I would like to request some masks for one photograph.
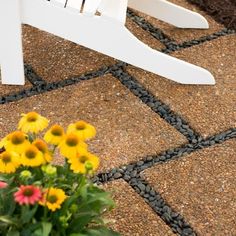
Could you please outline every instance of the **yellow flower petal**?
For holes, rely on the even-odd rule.
[[[4,146],[6,150],[11,151],[17,152],[17,153],[21,154],[30,143],[27,138],[27,137],[24,132],[18,131],[14,131],[16,132],[13,132],[8,135],[7,136],[4,142]]]
[[[49,120],[35,112],[30,112],[26,114],[22,114],[22,118],[20,120],[17,128],[26,133],[30,132],[33,133],[37,133],[43,130],[48,126]]]
[[[65,156],[67,158],[72,158],[76,156],[78,154],[76,153],[85,152],[83,151],[87,150],[87,144],[79,139],[79,138],[76,134],[72,133],[68,134],[66,134],[65,137],[61,143],[60,143],[59,147],[61,155]]]
[[[93,172],[94,171],[98,168],[99,164],[99,158],[96,156],[88,152],[81,152],[83,153],[78,153],[76,157],[71,158],[67,161],[72,165],[70,165],[70,169],[73,170],[74,173],[86,173],[86,166],[88,166],[88,164],[92,167],[89,171],[89,172]]]
[[[46,191],[44,193],[43,198],[39,203],[44,206],[46,206],[52,211],[54,211],[61,208],[61,204],[64,202],[67,197],[65,193],[62,189],[52,188],[48,188],[50,189],[46,189]]]
[[[19,154],[18,154],[14,152],[5,151],[0,154],[0,173],[14,173],[19,166],[20,166],[20,163]]]
[[[64,131],[63,127],[62,127],[59,125],[56,124],[54,125],[46,132],[44,136],[44,140],[48,143],[52,144],[57,146],[62,141],[64,137]]]
[[[68,126],[67,133],[75,133],[81,140],[85,140],[93,138],[96,134],[96,130],[95,127],[89,124],[84,121],[81,120],[73,124],[71,124]]]
[[[45,161],[42,152],[41,152],[32,144],[26,148],[21,157],[21,163],[25,166],[29,166],[34,167],[39,166],[45,163]]]
[[[36,139],[32,144],[42,153],[44,158],[44,163],[42,164],[45,164],[47,162],[51,162],[52,160],[52,156],[49,150],[47,145],[44,141],[40,139]]]

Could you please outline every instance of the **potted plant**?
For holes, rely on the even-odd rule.
[[[49,122],[46,118],[35,112],[30,112],[27,114],[23,114],[18,125],[18,130],[10,133],[0,141],[0,146],[1,150],[0,157],[0,235],[13,236],[83,236],[87,235],[96,236],[115,236],[120,234],[113,231],[106,226],[106,222],[102,217],[104,213],[114,207],[114,203],[110,196],[110,194],[97,186],[90,179],[99,165],[99,158],[88,151],[88,146],[85,141],[94,137],[96,133],[95,127],[83,121],[80,121],[70,124],[65,132],[62,126],[55,124],[48,129],[45,134],[41,134],[48,126]],[[53,165],[53,158],[56,154],[64,157],[64,165]]]

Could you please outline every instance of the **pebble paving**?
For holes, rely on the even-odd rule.
[[[210,30],[181,30],[133,10],[128,9],[126,26],[141,40],[155,49],[206,68],[213,73],[216,79],[216,86],[199,86],[181,85],[129,65],[26,25],[23,28],[23,37],[26,84],[22,86],[12,86],[0,85],[0,131],[1,137],[15,129],[20,113],[34,110],[49,118],[53,123],[58,122],[64,126],[79,119],[83,119],[95,125],[97,129],[97,137],[89,143],[92,151],[101,157],[101,165],[97,174],[93,177],[93,181],[112,192],[117,206],[107,217],[114,221],[110,228],[120,231],[122,235],[133,236],[170,236],[174,235],[193,236],[197,235],[208,236],[236,236],[236,194],[235,190],[236,136],[236,33],[232,27],[226,28],[225,19],[214,21],[210,9],[198,8],[202,1],[192,0],[173,0],[173,2],[203,14],[210,22]],[[58,158],[57,163],[62,163]]]

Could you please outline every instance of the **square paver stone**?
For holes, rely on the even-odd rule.
[[[7,104],[1,106],[1,115],[0,126],[1,134],[5,135],[10,131],[15,129],[21,113],[26,113],[32,110],[36,111],[50,119],[51,123],[61,123],[64,127],[80,119],[86,120],[92,124],[97,128],[97,137],[91,143],[90,147],[92,151],[101,157],[101,166],[100,170],[108,169],[139,160],[147,155],[160,153],[167,149],[181,145],[187,142],[186,138],[167,123],[137,98],[117,80],[108,74],[107,76],[101,77],[88,81],[84,81],[78,84],[38,95],[15,102]]]
[[[192,40],[197,39],[203,36],[209,35],[213,33],[217,32],[224,28],[224,26],[219,23],[216,22],[212,17],[208,15],[203,11],[202,11],[196,6],[187,2],[188,1],[182,0],[171,0],[169,1],[173,3],[188,9],[201,14],[202,15],[206,18],[209,24],[209,29],[186,29],[178,28],[174,26],[157,19],[140,12],[135,11],[139,16],[143,17],[146,21],[150,23],[155,27],[160,29],[168,36],[179,43]]]
[[[177,52],[173,53],[174,56],[207,69],[212,72],[216,80],[216,85],[212,86],[196,85],[185,85],[179,84],[142,70],[130,67],[128,71],[132,75],[157,97],[165,103],[169,105],[172,109],[186,119],[194,129],[200,133],[205,137],[221,132],[230,128],[236,127],[236,62],[236,35],[232,35],[219,38],[215,40]]]
[[[232,236],[236,235],[236,180],[236,140],[231,140],[218,145],[198,151],[177,160],[170,161],[163,164],[159,164],[143,173],[144,177],[162,196],[177,212],[181,213],[186,220],[194,228],[198,235],[207,236],[217,235],[218,236]]]
[[[104,66],[114,65],[116,61],[112,58],[79,45],[61,38],[49,33],[30,26],[28,25],[24,25],[23,30],[23,41],[24,59],[26,63],[31,65],[37,74],[43,79],[48,82],[51,82],[66,79],[72,77],[81,75],[88,72],[95,71]]]
[[[105,184],[105,189],[113,194],[112,196],[116,204],[116,206],[111,212],[107,214],[106,218],[114,220],[114,223],[110,225],[112,229],[120,232],[122,236],[142,236],[146,235],[151,236],[173,236],[175,235],[166,224],[162,221],[160,217],[156,215],[153,211],[147,204],[127,183],[122,180],[118,180],[120,181],[115,181]]]

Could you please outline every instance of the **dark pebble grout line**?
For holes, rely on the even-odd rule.
[[[149,156],[135,163],[128,164],[128,165],[113,169],[104,173],[100,173],[92,178],[94,182],[100,185],[115,180],[122,179],[128,183],[149,205],[161,218],[172,230],[174,233],[185,236],[193,236],[197,234],[193,229],[180,214],[173,210],[164,200],[158,192],[153,189],[140,175],[140,171],[141,172],[152,167],[159,162],[159,164],[175,159],[180,158],[187,154],[189,154],[198,150],[213,146],[224,142],[230,139],[236,138],[236,128],[232,128],[224,132],[217,134],[206,139],[202,140],[195,144],[188,144],[181,147],[169,150],[165,152],[158,156]]]
[[[31,65],[25,65],[25,69],[26,77],[34,87],[5,95],[0,97],[0,105],[5,104],[11,102],[17,101],[26,97],[28,97],[56,89],[75,84],[83,80],[87,80],[93,78],[104,75],[104,74],[109,73],[113,66],[109,67],[101,68],[100,70],[83,75],[63,80],[58,82],[48,83],[36,74]],[[178,44],[168,48],[163,49],[162,52],[167,54],[176,51],[191,47],[202,43],[208,41],[210,41],[219,37],[232,34],[236,34],[234,30],[223,29],[222,31],[214,33],[214,34],[202,37],[199,39],[195,39],[178,45]],[[122,62],[118,62],[115,66],[120,66],[121,68],[129,64]],[[95,74],[97,73],[99,74],[94,76],[90,74]],[[105,72],[102,71],[105,70]]]
[[[159,193],[142,178],[141,178],[138,173],[137,175],[127,182],[145,201],[161,219],[165,222],[167,226],[169,226],[173,233],[183,236],[195,236],[197,235],[195,231],[190,225],[183,217],[181,214],[172,209],[170,205],[165,201]]]
[[[156,113],[167,122],[174,127],[187,138],[189,142],[197,141],[197,140],[201,139],[201,136],[193,130],[185,120],[171,110],[168,105],[165,104],[157,98],[143,86],[132,76],[128,73],[123,70],[122,67],[117,67],[112,70],[111,71],[112,75],[116,78],[125,86],[137,97],[144,103],[148,106]]]
[[[100,77],[111,72],[110,71],[113,67],[117,68],[116,67],[123,63],[119,63],[107,67],[103,67],[96,71],[87,73],[77,77],[74,77],[59,81],[49,83],[45,83],[45,81],[44,80],[40,80],[40,78],[35,72],[32,68],[31,66],[27,65],[25,67],[26,77],[31,79],[29,79],[33,85],[33,87],[2,96],[0,96],[0,105],[2,104],[6,104],[8,103],[17,101],[27,97],[29,97],[40,94],[50,91],[65,87],[67,86],[76,84],[82,81],[89,80],[95,78]]]
[[[171,46],[172,44],[176,45],[176,44],[175,40],[172,39],[168,36],[160,29],[154,26],[150,23],[148,22],[143,18],[134,13],[131,9],[128,9],[127,14],[128,17],[135,23],[144,30],[148,32],[151,36],[158,40],[167,48]]]
[[[208,139],[201,140],[194,144],[189,143],[173,149],[170,149],[158,155],[150,155],[140,159],[139,161],[118,167],[119,168],[114,168],[105,172],[97,174],[93,179],[94,182],[100,184],[112,181],[123,178],[126,181],[128,181],[144,170],[151,168],[156,164],[161,164],[172,160],[181,158],[186,155],[194,152],[199,150],[215,146],[215,145],[223,143],[228,140],[232,139],[236,139],[236,128],[231,128],[231,129],[207,138]]]
[[[155,191],[153,187],[147,183],[144,179],[140,177],[139,173],[132,174],[131,178],[127,180],[121,176],[123,175],[118,172],[115,173],[113,170],[113,174],[116,175],[116,180],[122,178],[137,192],[154,211],[164,222],[171,229],[173,233],[178,234],[182,236],[196,236],[196,234],[193,229],[182,216],[171,208],[170,205],[165,202],[165,201],[157,191]],[[109,181],[101,182],[97,182],[94,178],[93,181],[99,185],[103,183],[107,183]]]
[[[161,42],[166,48],[165,49],[161,49],[160,51],[167,54],[187,48],[194,46],[199,45],[206,42],[211,41],[223,36],[234,34],[236,33],[236,31],[232,29],[229,29],[225,28],[217,32],[213,33],[212,34],[203,36],[197,39],[195,39],[188,41],[183,42],[178,44],[174,39],[172,39],[167,35],[160,29],[154,26],[150,23],[140,16],[139,17],[136,13],[129,9],[127,13],[127,16],[132,20],[144,30],[148,32],[155,38]]]
[[[36,73],[31,65],[25,64],[24,67],[24,71],[26,79],[34,86],[43,85],[45,85],[47,82],[44,80]]]
[[[219,38],[224,36],[231,35],[236,33],[234,30],[226,29],[227,28],[223,29],[222,30],[209,35],[203,36],[197,39],[195,39],[178,44],[174,43],[171,44],[164,49],[160,50],[162,52],[168,54],[173,52],[182,50],[188,48],[208,42]]]

